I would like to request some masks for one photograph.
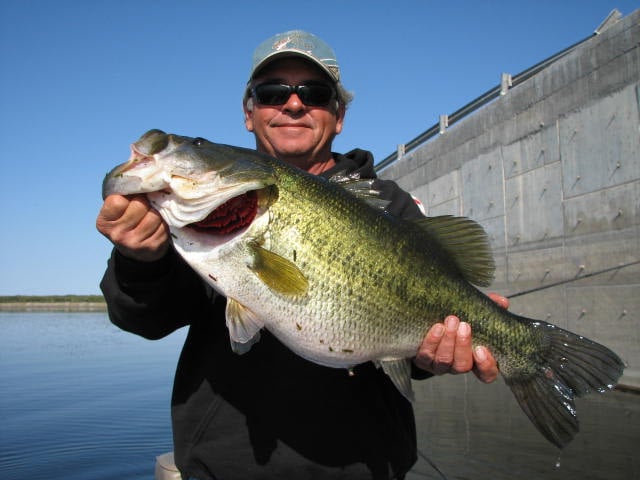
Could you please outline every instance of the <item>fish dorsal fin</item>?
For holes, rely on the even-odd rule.
[[[362,200],[370,206],[378,210],[385,211],[391,201],[381,198],[381,191],[373,187],[374,179],[362,179],[358,172],[349,173],[342,171],[330,176],[329,181],[339,185],[353,195]]]
[[[345,170],[341,170],[330,176],[328,180],[334,183],[338,184],[342,186],[347,185],[352,183],[365,182],[369,182],[369,187],[374,179],[361,179],[360,172],[352,172],[350,173]]]
[[[444,215],[417,220],[416,223],[441,245],[446,252],[450,254],[454,262],[465,279],[471,283],[483,287],[489,286],[493,280],[495,265],[487,235],[483,227],[469,218]]]
[[[258,278],[272,290],[280,294],[297,296],[306,294],[308,287],[308,281],[304,275],[295,264],[281,256],[270,251],[256,244],[250,245],[254,253],[254,263],[249,267],[258,277]]]
[[[252,345],[258,342],[260,338],[260,330],[264,325],[251,310],[232,298],[228,298],[226,308],[226,322],[230,337],[232,350],[236,353],[243,354],[247,352],[251,349]]]
[[[411,359],[401,358],[403,359],[393,359],[381,360],[377,363],[390,378],[396,387],[409,401],[414,402],[414,394],[411,383]]]

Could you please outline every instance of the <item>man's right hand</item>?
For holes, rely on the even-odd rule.
[[[170,247],[169,230],[157,211],[152,208],[144,195],[138,195],[126,197],[119,195],[109,195],[105,200],[96,220],[96,228],[112,242],[121,254],[132,259],[147,262],[158,260],[164,256]]]

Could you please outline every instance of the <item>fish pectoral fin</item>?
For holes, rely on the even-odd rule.
[[[228,298],[226,309],[226,322],[230,336],[232,350],[238,354],[243,354],[249,351],[253,345],[259,341],[260,337],[260,330],[264,325],[252,311],[234,299]]]
[[[411,359],[401,358],[403,359],[396,359],[380,360],[377,364],[390,378],[396,387],[409,401],[413,402],[415,398],[411,383]]]
[[[254,264],[249,267],[258,277],[258,278],[272,290],[285,295],[304,295],[308,289],[308,281],[304,275],[295,264],[285,258],[266,249],[254,243],[251,247],[254,253]]]
[[[487,235],[482,226],[469,218],[444,215],[417,220],[416,223],[441,245],[444,250],[449,253],[458,269],[465,279],[471,283],[483,287],[489,286],[493,280],[495,268],[493,256]]]

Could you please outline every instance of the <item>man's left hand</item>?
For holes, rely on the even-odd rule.
[[[461,321],[455,316],[448,316],[443,323],[437,323],[429,329],[414,359],[414,364],[418,367],[435,375],[440,375],[448,373],[455,374],[465,373],[471,371],[483,382],[488,383],[495,381],[499,372],[496,360],[488,349],[482,346],[472,347],[472,334],[470,324]],[[490,298],[503,308],[508,308],[508,299],[495,294],[489,294]]]

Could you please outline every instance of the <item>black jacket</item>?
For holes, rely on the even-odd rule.
[[[412,408],[383,372],[369,363],[357,366],[352,377],[345,370],[322,367],[298,357],[267,332],[263,332],[261,340],[245,355],[232,354],[224,317],[226,300],[211,289],[172,251],[163,259],[150,264],[142,264],[125,258],[114,251],[101,285],[112,322],[125,330],[153,339],[162,337],[185,325],[189,325],[188,335],[176,370],[172,402],[175,462],[185,478],[232,480],[247,479],[317,478],[382,479],[402,477],[416,461],[416,434]],[[409,218],[422,216],[411,197],[393,182],[376,179],[375,185],[391,203],[388,208],[391,214]],[[345,155],[335,154],[336,166],[322,175],[329,176],[341,171],[358,172],[362,178],[375,178],[371,153],[361,150],[355,150]]]

